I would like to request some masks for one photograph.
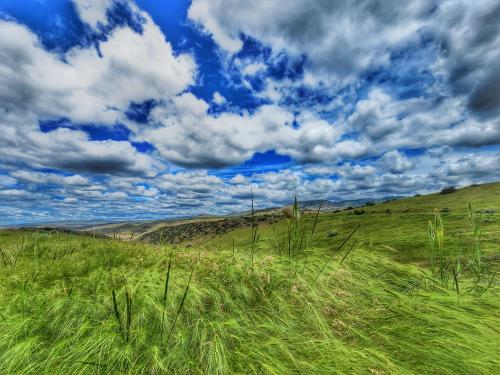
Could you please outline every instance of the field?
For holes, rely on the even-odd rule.
[[[271,221],[260,222],[250,216],[250,224],[208,236],[192,246],[163,244],[159,236],[151,243],[46,231],[0,230],[0,374],[401,374],[500,374],[500,307],[498,276],[500,252],[500,183],[468,187],[452,193],[414,197],[337,212],[319,213],[312,211],[300,213],[295,206]]]

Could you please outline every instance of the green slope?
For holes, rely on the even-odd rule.
[[[341,239],[328,237],[331,232],[337,232],[339,237],[353,229],[357,225],[361,225],[358,234],[360,246],[367,248],[371,245],[374,250],[388,255],[397,260],[408,262],[425,262],[429,257],[429,244],[427,236],[428,222],[433,216],[435,208],[441,212],[446,232],[445,243],[449,252],[459,252],[470,243],[471,227],[467,217],[468,203],[472,204],[474,211],[484,211],[481,215],[482,244],[485,254],[498,253],[500,244],[500,182],[464,188],[452,194],[434,194],[403,199],[372,206],[332,213],[325,213],[320,215],[313,244],[319,249],[328,249]],[[251,236],[242,230],[212,240],[207,243],[224,248],[231,246],[234,235],[238,246],[247,250]],[[272,227],[262,225],[261,234],[261,247],[265,249],[272,246],[273,240]],[[303,217],[305,221],[314,222],[315,213],[309,213]],[[356,212],[364,211],[360,216]]]
[[[314,228],[314,214],[303,215],[298,222],[290,218],[292,236],[288,236],[288,222],[258,227],[259,240],[252,244],[250,229],[240,229],[216,238],[196,248],[172,248],[65,234],[49,234],[41,232],[0,231],[0,374],[78,374],[85,373],[118,374],[139,373],[164,374],[496,374],[500,372],[498,282],[491,276],[498,267],[499,241],[500,183],[460,190],[454,194],[417,197],[364,208],[365,214],[353,214],[354,210],[320,215]],[[452,210],[442,214],[445,232],[443,252],[446,260],[462,260],[458,278],[459,294],[451,277],[445,282],[430,272],[430,256],[427,226],[435,208]],[[481,280],[478,285],[470,264],[469,250],[475,243],[466,214],[469,200],[477,210],[490,210],[480,218],[482,233],[478,243],[484,251]],[[360,228],[340,250],[334,251],[358,224]],[[170,253],[172,257],[166,299],[163,299]],[[113,290],[116,297],[116,311],[113,302]],[[449,277],[454,264],[446,271]],[[192,278],[186,291],[191,270]]]

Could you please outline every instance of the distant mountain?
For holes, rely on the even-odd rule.
[[[329,212],[344,209],[349,207],[356,208],[365,205],[367,202],[378,203],[404,198],[403,196],[391,196],[389,197],[385,197],[374,199],[367,199],[345,200],[340,201],[320,200],[311,200],[299,201],[298,203],[300,211],[317,211],[321,203],[321,212]],[[286,205],[259,209],[254,210],[256,215],[279,213],[283,207],[293,205],[293,201]],[[250,215],[251,211],[248,210],[227,215],[226,217],[237,217]]]

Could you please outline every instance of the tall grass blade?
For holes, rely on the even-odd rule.
[[[350,247],[343,257],[340,263],[339,262],[339,267],[341,267],[343,263],[349,254],[356,244],[357,244],[358,240],[356,239],[351,245]]]
[[[357,231],[361,225],[357,225],[355,229],[345,238],[342,242],[332,253],[332,254],[324,264],[314,279],[315,282],[336,254],[349,240]]]
[[[166,340],[165,346],[167,346],[169,342],[171,336],[174,330],[179,316],[181,312],[188,293],[194,270],[194,265],[193,267],[190,274],[189,279],[187,284],[181,301],[175,317]]]
[[[171,268],[172,255],[172,251],[171,251],[168,265],[166,275],[164,290],[163,299],[162,298],[163,304],[163,308],[161,326],[160,341],[162,341],[163,337],[166,308],[166,304],[169,285],[170,274]]]
[[[458,275],[455,269],[455,267],[452,269],[453,273],[453,274],[455,285],[456,290],[457,294],[460,294],[459,287]]]
[[[126,341],[125,336],[123,330],[123,325],[120,313],[119,312],[116,296],[116,293],[114,289],[112,291],[112,297],[114,310],[116,321],[117,319],[117,325],[118,323],[120,333],[125,342]]]
[[[126,292],[126,310],[127,314],[126,325],[126,341],[130,343],[130,338],[132,319],[132,298],[131,294],[127,289]]]

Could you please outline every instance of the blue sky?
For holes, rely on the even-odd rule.
[[[342,200],[428,193],[449,185],[459,186],[500,180],[500,7],[497,1],[454,1],[413,0],[408,2],[364,0],[354,2],[294,0],[286,3],[275,0],[251,3],[240,0],[203,0],[183,1],[149,0],[0,0],[0,225],[54,221],[144,219],[226,213],[247,209],[250,189],[254,191],[258,207],[284,204],[294,198]]]

